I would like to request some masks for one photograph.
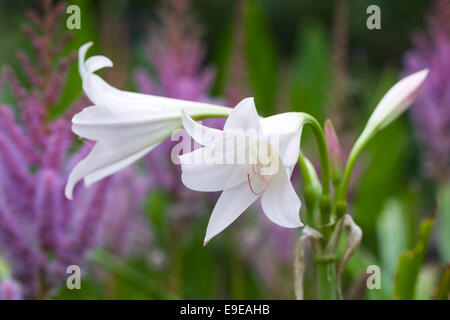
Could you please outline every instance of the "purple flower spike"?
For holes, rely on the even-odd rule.
[[[159,16],[161,24],[151,26],[151,40],[148,45],[149,59],[157,73],[157,79],[153,78],[145,71],[140,69],[135,72],[135,79],[141,91],[148,94],[158,95],[180,99],[205,102],[218,103],[219,101],[212,99],[209,95],[215,73],[211,66],[203,66],[205,50],[200,40],[201,33],[198,27],[191,18],[189,1],[178,1],[172,0],[164,4]],[[171,209],[171,217],[177,225],[184,223],[195,218],[206,204],[214,198],[190,191],[177,182],[181,174],[180,168],[172,163],[170,158],[171,150],[179,142],[166,140],[152,152],[143,159],[148,170],[152,187],[160,188],[168,192],[179,205],[175,204]],[[212,127],[223,128],[224,119],[208,119],[203,122]]]
[[[434,9],[428,20],[428,37],[423,33],[416,34],[414,38],[415,49],[405,55],[406,74],[412,73],[423,68],[429,68],[429,75],[420,92],[411,110],[413,122],[415,123],[419,140],[424,150],[424,161],[426,170],[429,176],[439,182],[447,181],[450,176],[450,107],[450,78],[448,72],[450,68],[450,3],[445,0],[435,2]]]
[[[36,189],[34,201],[35,217],[37,233],[41,248],[45,250],[51,250],[58,251],[58,248],[60,241],[58,232],[61,224],[60,221],[60,210],[55,200],[55,196],[60,190],[58,184],[58,175],[52,170],[45,169],[40,171],[36,178]]]
[[[70,130],[70,126],[68,126],[67,122],[61,119],[60,119],[51,124],[50,133],[46,140],[45,145],[45,149],[44,156],[42,160],[42,165],[47,168],[48,168],[62,172],[64,162],[66,158],[67,152],[72,143],[72,138]]]
[[[43,17],[34,11],[29,12],[30,17],[39,28],[39,32],[29,27],[25,28],[35,49],[35,60],[22,53],[18,54],[23,72],[32,88],[22,86],[12,69],[6,69],[6,77],[18,104],[20,123],[16,121],[13,109],[6,106],[0,106],[0,251],[11,267],[11,275],[14,280],[5,280],[0,283],[0,298],[7,299],[23,298],[28,299],[50,298],[65,283],[67,266],[72,264],[83,265],[89,250],[105,242],[99,238],[99,231],[104,229],[112,240],[124,240],[123,247],[132,247],[136,238],[131,235],[147,240],[142,231],[146,226],[140,222],[140,205],[148,186],[136,177],[135,171],[130,168],[128,172],[112,177],[118,181],[111,189],[109,181],[104,181],[89,189],[77,188],[75,195],[76,201],[68,201],[63,194],[68,174],[76,162],[85,157],[92,146],[87,143],[77,150],[70,150],[74,144],[69,121],[70,113],[50,123],[49,109],[59,102],[68,69],[73,63],[73,55],[61,58],[59,54],[65,47],[70,37],[63,36],[59,39],[55,31],[65,7],[63,3],[54,4],[47,0],[43,4]],[[109,229],[103,218],[108,214],[113,214],[109,219],[120,221],[120,228]],[[86,99],[79,99],[72,104],[75,113],[87,105]],[[108,246],[112,251],[116,249],[112,246]],[[116,251],[124,252],[121,248]]]
[[[16,282],[10,279],[5,279],[0,282],[0,299],[3,300],[22,300],[22,291],[19,284]]]

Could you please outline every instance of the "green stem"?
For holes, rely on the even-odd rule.
[[[321,231],[327,240],[329,234],[328,230],[331,223],[331,209],[330,186],[330,166],[327,146],[323,130],[319,123],[315,118],[308,114],[304,114],[305,118],[305,122],[311,125],[315,136],[318,148],[321,166],[321,171],[322,193],[320,201],[320,210],[321,218],[320,225],[325,228]]]
[[[183,297],[183,289],[182,272],[183,274],[182,265],[183,261],[182,255],[182,251],[180,247],[180,241],[179,236],[180,232],[178,228],[172,223],[170,229],[171,229],[170,234],[169,252],[170,264],[170,269],[171,283],[172,289],[178,296]]]
[[[337,219],[341,218],[345,214],[347,206],[347,202],[346,198],[348,190],[350,179],[357,159],[361,151],[367,143],[368,139],[365,135],[361,135],[355,143],[351,151],[346,164],[337,199],[336,200],[336,209]]]
[[[318,272],[319,292],[318,290],[320,300],[337,300],[337,289],[336,266],[336,260],[330,261],[321,261],[317,262]]]
[[[230,283],[231,287],[231,298],[237,300],[244,299],[245,293],[245,278],[244,271],[243,267],[244,265],[240,259],[240,256],[236,252],[235,247],[236,249],[236,244],[234,240],[236,239],[234,232],[234,228],[228,235],[228,243],[229,247],[228,249],[230,253],[230,263],[231,279]]]
[[[328,195],[329,197],[330,191],[330,166],[327,147],[325,137],[322,129],[319,123],[315,118],[308,114],[304,114],[306,122],[312,126],[313,130],[317,143],[319,154],[321,166],[322,182],[322,189],[323,195]]]
[[[337,222],[339,219],[337,213],[338,209],[337,209],[339,201],[340,191],[341,186],[340,183],[341,180],[338,181],[337,180],[335,184],[333,181],[333,189],[334,187],[333,194],[333,201],[332,216]]]

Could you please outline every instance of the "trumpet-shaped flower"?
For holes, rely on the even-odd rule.
[[[104,56],[93,56],[85,61],[85,55],[92,43],[87,43],[79,49],[79,70],[83,83],[83,90],[94,105],[84,109],[72,118],[72,131],[81,137],[97,142],[87,157],[78,163],[69,176],[65,192],[67,198],[71,199],[74,187],[77,182],[84,178],[85,185],[88,186],[116,172],[138,160],[157,146],[175,130],[181,127],[181,109],[195,118],[216,117],[226,116],[231,112],[230,108],[222,107],[205,103],[195,102],[142,94],[124,91],[112,87],[94,72],[113,65],[110,59]]]
[[[206,232],[205,243],[229,226],[233,222],[253,203],[260,197],[263,211],[271,221],[283,227],[294,228],[302,226],[299,215],[301,203],[290,181],[291,174],[299,156],[300,140],[301,133],[304,122],[304,116],[300,113],[285,113],[262,119],[259,118],[252,98],[247,98],[240,102],[233,110],[225,123],[223,131],[202,126],[186,114],[183,114],[183,125],[186,130],[202,147],[194,151],[180,156],[180,161],[182,169],[182,181],[190,189],[206,192],[223,191],[217,202],[210,219]]]

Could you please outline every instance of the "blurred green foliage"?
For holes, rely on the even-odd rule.
[[[439,228],[438,237],[438,245],[442,261],[450,261],[450,232],[448,232],[448,228],[450,225],[450,183],[441,187],[438,192],[437,208],[438,230]]]
[[[322,124],[326,117],[326,104],[330,98],[327,94],[331,80],[331,74],[330,70],[331,66],[329,45],[330,41],[324,26],[318,23],[311,23],[305,25],[300,32],[296,41],[296,53],[294,60],[291,101],[292,109],[298,111],[309,113],[316,117]]]
[[[400,256],[395,276],[394,299],[414,299],[416,285],[420,270],[427,248],[430,235],[435,221],[434,218],[429,218],[420,223],[419,230],[418,239],[414,249],[403,252]]]

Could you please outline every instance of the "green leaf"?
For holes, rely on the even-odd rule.
[[[155,232],[156,239],[156,244],[160,246],[167,245],[169,236],[169,217],[168,212],[170,209],[170,195],[162,190],[157,189],[153,189],[148,196],[145,206],[145,213]]]
[[[411,250],[405,251],[401,254],[397,268],[394,286],[394,298],[403,300],[408,299],[414,299],[415,293],[415,289],[420,269],[423,261],[431,231],[435,221],[435,218],[427,218],[420,224],[418,238],[415,248]]]
[[[89,260],[109,271],[123,281],[137,289],[157,299],[171,299],[178,298],[162,283],[158,282],[158,279],[154,279],[150,274],[145,273],[131,265],[121,259],[116,257],[105,250],[99,248],[93,251],[90,256]]]
[[[434,297],[435,300],[447,300],[449,299],[450,291],[450,263],[448,263],[443,272],[440,280],[435,294]]]
[[[327,34],[325,28],[320,24],[314,23],[310,23],[301,28],[297,43],[297,47],[295,55],[292,85],[291,103],[294,111],[299,111],[308,113],[314,116],[321,122],[325,121],[324,109],[328,98],[326,93],[330,84],[331,72],[331,65]]]
[[[183,255],[180,263],[182,263],[183,298],[190,299],[200,299],[211,295],[214,291],[215,270],[214,249],[211,244],[203,248],[205,221],[207,217],[205,215],[203,219],[198,219],[197,223],[190,226],[190,232],[186,234],[182,241],[182,247],[178,248],[181,252],[178,253]],[[202,277],[198,277],[200,273]]]
[[[10,277],[11,272],[10,267],[7,261],[0,255],[0,280],[4,278]]]
[[[405,227],[404,215],[403,213],[404,209],[400,200],[396,199],[390,199],[386,204],[376,224],[377,238],[379,246],[379,254],[383,271],[383,279],[387,280],[385,284],[392,290],[392,283],[398,258],[403,251],[408,248],[407,237],[407,231]]]
[[[438,229],[438,246],[439,250],[442,260],[446,262],[450,262],[450,232],[448,232],[448,228],[450,225],[450,183],[439,189],[438,194],[438,207],[437,211]]]
[[[357,285],[356,283],[361,280],[363,276],[367,275],[367,267],[374,265],[380,265],[380,263],[372,253],[363,247],[360,247],[354,254],[351,259],[347,262],[344,273],[345,278],[349,278],[347,282],[352,283],[353,286]],[[364,286],[365,291],[367,299],[372,300],[388,299],[390,296],[382,282],[382,285],[380,289],[375,289],[369,290]],[[345,249],[346,240],[343,236],[340,241],[338,255],[341,256]]]
[[[245,16],[246,20],[247,38],[248,71],[250,82],[254,91],[256,106],[265,114],[273,114],[277,88],[278,68],[277,49],[274,37],[271,31],[267,18],[258,1],[249,1],[246,7]]]
[[[439,265],[427,263],[420,269],[416,284],[415,293],[414,299],[419,300],[428,300],[432,299],[435,291],[436,284],[439,279]]]

